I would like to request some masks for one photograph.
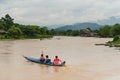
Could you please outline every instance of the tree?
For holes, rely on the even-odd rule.
[[[19,25],[19,27],[23,33],[24,36],[27,37],[34,37],[38,34],[40,34],[40,27],[35,25],[25,25],[27,26],[23,25]]]
[[[69,36],[71,36],[73,31],[70,29],[66,31],[66,35]]]
[[[110,33],[112,36],[120,35],[120,24],[116,24],[111,28]]]
[[[40,28],[40,32],[42,35],[46,35],[47,33],[47,29],[48,31],[47,27],[43,26],[45,27]]]
[[[80,36],[80,32],[81,31],[76,30],[72,31],[72,36]]]
[[[91,31],[93,30],[89,27],[85,28],[88,29],[90,31]]]
[[[0,22],[0,29],[4,29],[4,23],[1,19]]]
[[[106,25],[102,28],[100,28],[99,35],[102,37],[110,37],[110,31],[111,27],[108,25]]]
[[[19,38],[21,37],[22,33],[23,32],[19,29],[21,28],[16,27],[13,25],[8,31],[8,36],[14,38],[18,39]]]
[[[3,16],[1,20],[4,24],[4,30],[7,31],[11,28],[12,25],[13,27],[14,21],[13,23],[14,18],[13,20],[9,15],[10,14],[6,14],[4,18]]]
[[[53,29],[50,30],[51,35],[56,35],[56,31]]]

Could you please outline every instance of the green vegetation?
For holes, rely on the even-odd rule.
[[[99,29],[99,36],[104,37],[110,37],[111,36],[110,32],[111,26],[105,25],[104,27]]]
[[[59,29],[55,30],[53,29],[50,31],[52,35],[57,35],[70,36],[80,36],[85,33],[82,32],[84,32],[89,34],[93,33],[92,34],[94,33],[97,34],[97,37],[105,37],[103,38],[110,37],[115,37],[116,35],[120,35],[120,24],[116,24],[112,26],[108,25],[106,25],[98,29],[94,30],[89,27],[85,28],[87,29],[74,30],[70,29],[66,30],[57,30]],[[94,36],[95,35],[91,36],[94,37]],[[68,25],[68,27],[69,27],[69,26]],[[86,26],[85,25],[85,27],[86,27]],[[88,31],[89,31],[89,32],[88,33]],[[95,36],[96,38],[96,35]]]
[[[58,36],[80,36],[80,30],[65,30],[67,31],[61,30],[57,30],[51,29],[53,30],[50,30],[51,35]]]
[[[106,43],[106,45],[111,47],[114,46],[119,46],[120,42],[120,24],[116,24],[112,26],[108,25],[106,25],[102,27],[99,29],[93,30],[90,28],[89,27],[85,29],[77,30],[55,30],[53,29],[50,31],[52,35],[56,35],[71,36],[76,36],[91,37],[103,37],[104,38],[109,37],[114,38],[113,41],[110,41]]]
[[[101,29],[92,30],[91,28],[87,27],[86,29],[74,30],[68,29],[70,30],[58,30],[54,29],[48,30],[46,26],[29,25],[24,25],[16,23],[14,23],[14,19],[8,14],[6,14],[4,18],[3,16],[0,20],[0,39],[20,39],[33,38],[37,38],[41,39],[46,38],[50,38],[54,36],[81,36],[85,37],[83,36],[90,37],[112,37],[114,38],[113,41],[109,41],[107,44],[107,45],[112,46],[118,44],[120,44],[120,24],[116,24],[112,26],[106,25],[100,28]]]
[[[107,26],[105,26],[99,30],[99,35],[102,37],[113,37],[113,40],[111,41],[109,41],[105,44],[108,46],[112,47],[113,46],[118,47],[119,46],[120,47],[119,43],[120,45],[120,24],[116,24],[112,26],[105,25]]]
[[[41,38],[39,39],[46,38],[51,38],[52,36],[50,32],[47,28],[46,26],[41,27],[36,25],[23,25],[16,23],[14,23],[14,19],[9,16],[9,14],[7,14],[7,16],[6,14],[4,18],[3,16],[0,20],[0,39],[14,39],[29,38]]]
[[[106,25],[99,29],[98,34],[99,32],[100,37],[114,37],[118,35],[120,35],[120,24],[116,24],[112,26]]]
[[[112,41],[108,41],[106,44],[106,46],[113,47],[113,46],[116,47],[120,47],[120,35],[119,37],[118,35],[114,37]]]

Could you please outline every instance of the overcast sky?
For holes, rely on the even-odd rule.
[[[10,14],[11,17],[13,17],[15,22],[22,24],[27,24],[44,25],[48,25],[65,24],[79,23],[86,22],[95,22],[104,23],[106,20],[114,18],[116,20],[118,20],[120,15],[120,0],[0,0],[0,17],[6,16],[4,15],[6,14]]]

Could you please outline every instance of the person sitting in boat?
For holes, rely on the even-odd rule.
[[[46,58],[44,62],[46,64],[51,64],[51,58],[50,60],[48,55],[46,55]]]
[[[59,65],[61,61],[58,57],[59,56],[55,56],[55,60],[54,58],[53,63],[55,65]]]
[[[44,63],[45,59],[43,53],[42,53],[40,58],[40,62],[43,63]]]

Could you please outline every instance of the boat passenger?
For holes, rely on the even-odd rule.
[[[46,58],[44,63],[47,64],[51,64],[51,58],[50,60],[48,55],[46,55]]]
[[[40,62],[43,63],[44,63],[45,59],[43,53],[42,53],[40,58]]]
[[[55,56],[55,60],[54,58],[53,63],[55,65],[59,65],[61,61],[58,57],[59,56]]]

